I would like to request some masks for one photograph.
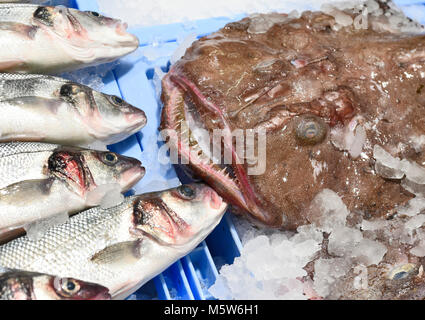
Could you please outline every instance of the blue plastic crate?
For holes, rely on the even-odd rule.
[[[119,143],[108,147],[112,151],[139,159],[147,169],[145,177],[133,188],[135,193],[158,191],[152,183],[159,170],[166,179],[176,179],[177,175],[173,167],[154,164],[151,155],[142,152],[152,143],[162,143],[157,141],[161,105],[152,82],[155,67],[160,67],[163,71],[167,71],[169,64],[169,58],[178,46],[177,40],[190,33],[194,33],[199,37],[212,32],[224,26],[231,19],[225,18],[219,18],[194,22],[189,32],[182,24],[128,29],[140,39],[140,47],[136,52],[122,59],[118,65],[103,78],[104,85],[103,92],[120,96],[128,102],[144,110],[148,119],[147,125],[138,133]],[[239,255],[241,244],[230,216],[227,212],[224,218],[211,235],[189,254],[172,265],[162,273],[147,283],[134,294],[130,299],[176,299],[197,300],[214,299],[208,291],[208,287],[214,284],[218,271],[214,261],[224,261],[231,264],[235,257]],[[96,0],[78,0],[70,3],[80,10],[98,11]],[[144,55],[150,50],[154,50],[159,57],[153,61],[147,60]],[[153,46],[155,40],[159,45]]]
[[[240,19],[245,15],[240,15],[233,18],[217,18],[194,21],[190,25],[179,23],[138,28],[129,28],[130,32],[138,36],[140,43],[139,49],[134,53],[120,60],[120,64],[103,78],[105,85],[102,91],[106,93],[120,96],[130,103],[144,110],[148,118],[148,123],[140,132],[119,143],[109,147],[112,151],[140,159],[147,168],[146,176],[134,187],[136,193],[156,191],[155,187],[152,183],[155,175],[161,171],[165,179],[175,179],[177,175],[174,167],[159,166],[153,163],[151,158],[147,157],[147,152],[143,153],[153,143],[157,143],[159,120],[161,105],[152,82],[155,67],[161,68],[164,72],[168,70],[170,57],[178,46],[177,41],[192,33],[199,37],[206,35],[219,29],[229,22]],[[227,212],[222,221],[217,227],[197,248],[139,289],[130,299],[177,299],[202,300],[215,299],[207,290],[214,283],[218,273],[218,269],[224,264],[232,263],[235,257],[239,256],[242,245],[231,219],[231,214]],[[99,11],[96,0],[70,0],[72,6],[81,10]],[[425,13],[425,1],[411,0],[394,0],[408,12],[412,4],[417,11],[417,5],[423,4]],[[150,61],[146,57],[152,56],[153,52],[157,56]]]

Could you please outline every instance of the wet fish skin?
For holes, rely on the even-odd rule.
[[[61,6],[42,6],[35,4],[0,4],[0,46],[9,50],[2,50],[0,54],[0,71],[9,72],[41,73],[54,74],[113,61],[138,49],[138,38],[126,31],[127,25],[119,20],[106,17],[90,11],[81,11]]]
[[[65,147],[52,144],[15,142],[0,144],[0,235],[8,231],[25,225],[32,222],[65,212],[74,213],[99,204],[102,198],[112,189],[118,189],[124,192],[128,190],[144,176],[145,170],[138,160],[113,153],[72,147]]]
[[[139,131],[146,123],[146,117],[143,111],[129,104],[118,97],[98,92],[86,86],[61,78],[49,76],[0,73],[0,110],[2,117],[0,124],[0,142],[19,141],[34,141],[72,145],[89,145],[99,141],[106,145],[118,142]]]
[[[110,296],[107,288],[99,285],[70,278],[63,278],[42,274],[16,270],[18,271],[8,271],[0,275],[0,300],[109,300]]]
[[[125,297],[194,248],[208,235],[219,222],[227,206],[213,189],[203,184],[192,184],[161,192],[129,197],[121,205],[105,210],[98,207],[83,212],[73,217],[67,222],[52,228],[39,240],[33,242],[26,237],[19,238],[0,247],[0,266],[56,274],[60,276],[69,276],[107,286],[113,298],[117,299]]]

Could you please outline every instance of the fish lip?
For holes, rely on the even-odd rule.
[[[125,192],[129,190],[141,180],[144,176],[146,172],[146,171],[145,167],[143,167],[141,162],[135,159],[137,161],[138,161],[141,165],[128,168],[127,169],[122,171],[121,174],[120,184],[123,188],[123,192]]]
[[[91,299],[89,300],[111,300],[112,298],[111,294],[110,294],[108,289],[106,288],[103,289]]]
[[[252,195],[253,191],[247,183],[247,175],[243,176],[243,171],[241,165],[232,165],[232,170],[240,172],[237,175],[238,181],[242,181],[246,183],[236,182],[237,189],[229,187],[232,179],[221,176],[211,164],[204,165],[199,161],[196,165],[193,161],[189,161],[189,166],[209,184],[213,187],[220,196],[230,202],[246,211],[258,220],[266,224],[270,224],[273,220],[272,216],[260,208],[258,199]],[[161,125],[160,129],[166,129],[177,130],[175,124],[177,123],[176,118],[176,112],[174,106],[174,102],[176,102],[176,94],[181,96],[184,91],[190,91],[190,88],[186,88],[184,84],[179,83],[178,75],[173,67],[164,78],[162,82],[163,92],[162,98],[164,103],[164,106],[161,117]],[[179,157],[182,158],[183,152],[183,148],[178,147],[177,150]],[[191,153],[190,160],[197,156]],[[207,106],[211,111],[215,106]],[[179,91],[177,93],[173,92],[175,90]]]
[[[142,110],[137,108],[133,108],[136,109],[131,111],[133,112],[129,112],[124,115],[128,123],[133,123],[129,128],[128,130],[134,133],[142,129],[147,123],[147,118],[145,112]]]

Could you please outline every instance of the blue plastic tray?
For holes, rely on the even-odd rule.
[[[157,191],[153,183],[157,174],[161,173],[164,179],[171,180],[177,177],[174,167],[159,165],[150,153],[142,150],[151,150],[152,143],[160,144],[157,140],[161,103],[158,98],[152,80],[155,67],[159,67],[164,71],[168,70],[170,57],[178,46],[177,39],[182,39],[189,34],[193,33],[200,37],[215,31],[232,21],[228,18],[215,18],[204,20],[194,21],[190,26],[181,23],[129,29],[129,31],[138,36],[140,41],[140,47],[136,52],[122,59],[117,67],[108,73],[103,79],[104,83],[103,92],[120,96],[130,103],[144,110],[148,118],[148,123],[141,131],[121,143],[110,146],[110,150],[140,159],[147,169],[146,176],[134,187],[134,192],[139,193]],[[196,300],[214,299],[207,290],[214,283],[218,273],[218,269],[224,264],[233,263],[234,258],[240,255],[241,243],[231,219],[231,215],[227,212],[222,221],[217,227],[197,248],[139,289],[130,299],[183,299]],[[73,6],[81,10],[99,11],[96,0],[70,0]],[[401,6],[424,3],[425,1],[405,0],[395,0],[397,4]],[[146,58],[153,54],[157,56],[150,61]],[[231,20],[237,20],[244,16],[240,15]]]
[[[160,173],[168,180],[178,177],[172,166],[159,165],[153,156],[142,150],[150,150],[152,143],[162,143],[157,141],[161,105],[152,82],[155,67],[160,67],[163,71],[167,71],[170,57],[178,46],[176,40],[190,33],[195,33],[200,36],[210,33],[220,28],[231,20],[219,18],[196,22],[192,25],[190,32],[179,24],[133,29],[128,30],[140,38],[140,47],[136,52],[122,59],[119,64],[102,79],[104,83],[103,92],[120,96],[128,102],[144,110],[148,119],[148,123],[141,131],[122,142],[109,147],[112,151],[139,159],[147,169],[145,177],[134,187],[134,193],[140,193],[156,191],[154,184],[155,177]],[[197,248],[139,289],[130,299],[181,299],[196,300],[214,299],[207,290],[214,283],[220,267],[225,263],[232,263],[235,257],[239,255],[241,244],[229,214],[227,212],[220,224]],[[78,0],[73,3],[76,8],[83,10],[98,11],[97,1]],[[154,50],[159,57],[153,61],[148,61],[145,57],[146,50]],[[160,44],[154,47],[151,45],[155,41]]]

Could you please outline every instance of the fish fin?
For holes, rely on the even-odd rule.
[[[116,243],[107,247],[96,253],[91,257],[91,261],[97,264],[105,264],[111,266],[116,266],[118,267],[123,264],[131,264],[137,262],[141,257],[141,248],[142,240],[136,240],[130,241]]]
[[[21,109],[27,109],[28,111],[40,109],[43,111],[45,110],[53,114],[57,114],[59,108],[63,103],[63,101],[59,99],[55,99],[33,96],[29,96],[9,97],[5,99],[0,96],[1,102],[10,105],[15,106]],[[10,93],[6,93],[7,96]]]
[[[38,27],[21,23],[15,22],[2,22],[0,25],[0,31],[4,31],[17,33],[18,34],[25,38],[32,39],[34,39],[36,33],[38,29]]]
[[[19,228],[9,229],[0,229],[0,245],[2,245],[24,235],[25,235],[25,231],[23,228],[17,227]]]
[[[55,178],[46,178],[48,179],[28,180],[22,181],[8,186],[0,190],[0,202],[17,204],[18,203],[23,206],[34,199],[34,197],[41,197],[45,196],[49,194],[53,183]]]
[[[17,59],[18,60],[11,60],[0,62],[0,71],[4,72],[5,71],[18,71],[21,66],[25,64],[25,62]]]

